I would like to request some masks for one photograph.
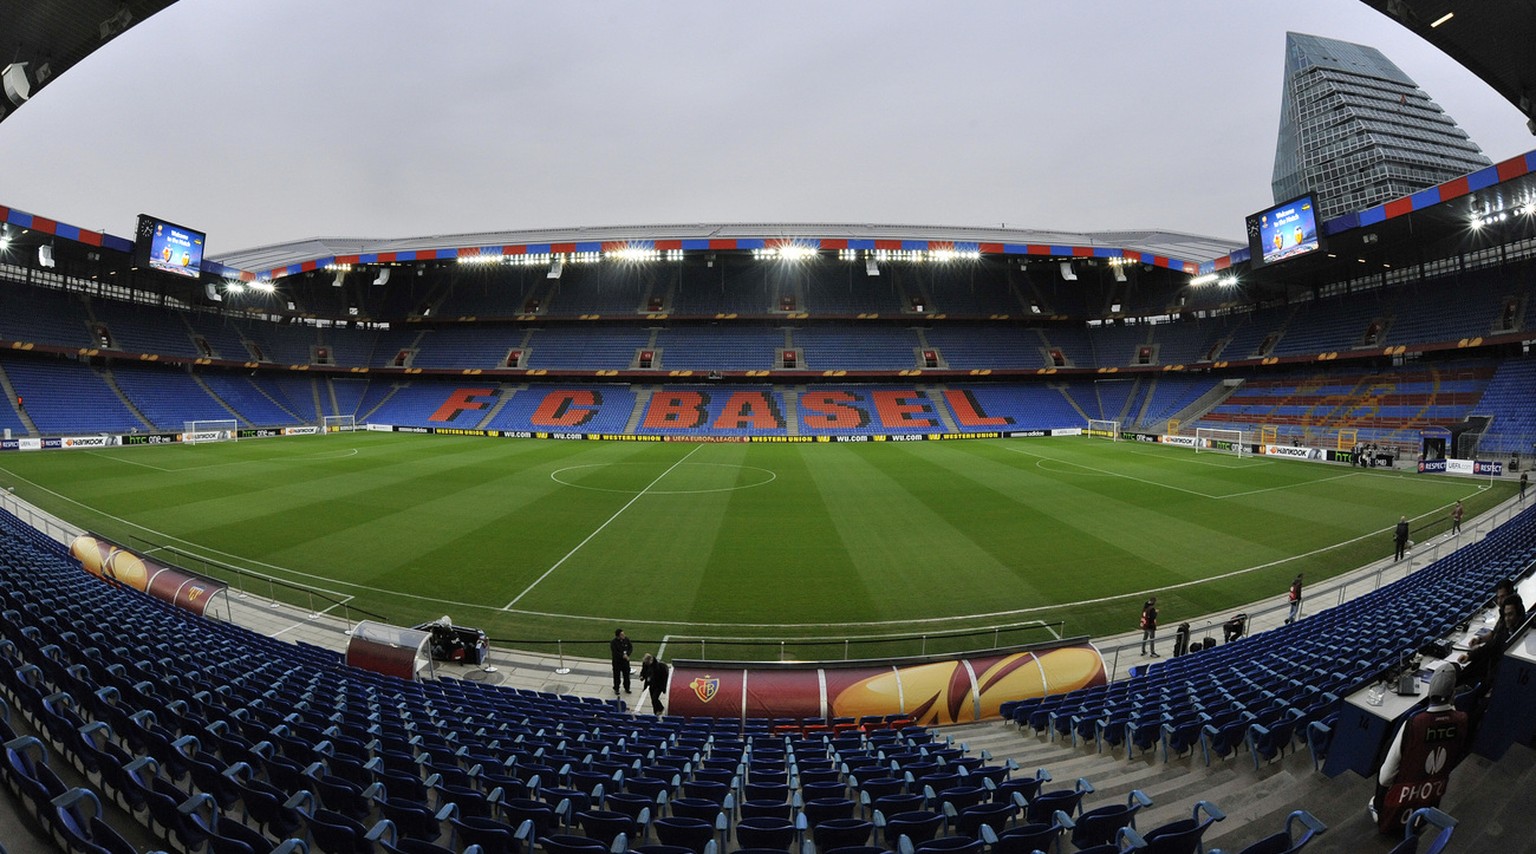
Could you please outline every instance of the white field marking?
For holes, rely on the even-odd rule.
[[[1387,527],[1301,554],[1289,556],[1262,564],[1176,584],[1077,601],[982,613],[873,621],[796,623],[756,623],[689,621],[573,614],[523,609],[497,608],[480,603],[471,603],[388,590],[283,567],[212,548],[159,531],[102,511],[37,484],[0,466],[0,471],[62,500],[126,525],[169,540],[200,548],[212,553],[303,578],[312,579],[402,599],[458,607],[473,611],[491,611],[609,625],[619,623],[680,628],[718,629],[775,628],[809,629],[854,627],[871,628],[1005,618],[1143,597],[1166,590],[1180,589],[1257,572],[1291,561],[1314,556],[1388,532],[1393,527]],[[1453,505],[1448,504],[1411,518],[1415,521],[1438,517]],[[316,587],[320,590],[340,596],[348,594]],[[1443,481],[1455,485],[1457,480]]]
[[[167,468],[135,460],[128,459],[110,454],[106,454],[96,451],[85,451],[87,454],[117,462],[155,470],[167,473],[176,473],[183,470]]]
[[[720,463],[690,463],[691,466],[705,466],[738,469],[749,469],[767,474],[768,478],[755,483],[718,488],[683,490],[652,490],[651,495],[689,495],[719,493],[743,490],[766,485],[776,480],[777,476],[775,471],[754,466]],[[633,494],[636,490],[597,487],[561,480],[557,475],[571,471],[594,468],[607,468],[617,465],[646,465],[640,462],[632,463],[598,463],[569,466],[558,469],[550,473],[550,479],[564,486],[591,491],[620,494]]]
[[[1321,483],[1346,478],[1360,476],[1363,472],[1347,472],[1342,474],[1296,484],[1290,484],[1226,494],[1216,498],[1221,499],[1240,497],[1280,490],[1306,485],[1312,483]]]
[[[1098,473],[1090,471],[1079,471],[1075,472],[1068,470],[1054,469],[1046,464],[1058,462],[1054,459],[1041,458],[1036,460],[1035,467],[1043,471],[1050,473],[1054,473],[1075,474],[1081,476],[1094,476],[1107,477],[1112,475],[1104,473]],[[1067,465],[1075,465],[1071,463],[1063,463]]]
[[[266,459],[235,460],[197,465],[168,468],[126,458],[121,456],[94,451],[83,451],[88,454],[117,462],[151,469],[166,473],[180,473],[214,469],[224,467],[254,465],[252,464],[281,465],[285,460],[280,458]],[[288,458],[296,461],[338,459],[354,456],[360,452],[358,448],[336,449]]]
[[[655,656],[659,660],[665,660],[665,654],[667,646],[673,636],[670,634],[664,634]]]
[[[291,630],[302,626],[310,621],[306,620],[304,621],[296,622],[285,628],[267,636],[275,638]],[[336,603],[315,613],[317,615],[323,615],[345,603]],[[356,598],[348,595],[346,601]]]
[[[243,562],[247,565],[241,568],[260,567],[298,577],[380,592],[377,588],[293,569],[257,560],[197,543],[107,512],[43,486],[23,477],[8,469],[0,467],[8,475],[58,499],[121,524],[153,535],[163,541],[183,544],[209,553]],[[408,594],[398,594],[406,597],[449,604],[466,604]],[[349,595],[337,590],[317,586],[315,590],[340,596]],[[202,555],[189,555],[193,557],[202,557]],[[474,608],[484,606],[467,605]]]
[[[1315,480],[1218,495],[1207,493],[1157,481],[1137,477],[1119,472],[1115,472],[1057,458],[1044,456],[1016,448],[1000,446],[1009,451],[1035,457],[1039,460],[1044,460],[1074,466],[1103,475],[1126,479],[1181,492],[1212,500],[1222,500],[1282,490],[1360,475],[1364,472],[1350,472]]]
[[[700,443],[661,473],[579,543],[530,584],[507,604],[502,610],[509,610],[546,578],[584,547],[615,520],[649,492],[653,487],[700,449],[704,446]]]
[[[1190,449],[1156,445],[1150,445],[1143,449],[1143,443],[1136,443],[1127,451],[1138,455],[1173,460],[1177,462],[1195,464],[1226,469],[1243,469],[1271,465],[1276,461],[1265,459],[1243,459],[1228,461],[1200,460],[1196,454],[1191,454],[1189,459],[1180,459],[1172,455],[1174,451]],[[1160,450],[1149,450],[1156,447]]]
[[[1023,454],[1034,458],[1073,466],[1099,474],[1135,481],[1184,493],[1208,499],[1215,499],[1221,497],[1203,492],[1121,473],[1102,469],[1068,460],[1043,455],[1004,445],[999,445],[1003,450],[1013,453]]]
[[[336,449],[318,452],[304,455],[295,459],[314,460],[342,459],[357,455],[360,451],[356,448],[349,449]]]

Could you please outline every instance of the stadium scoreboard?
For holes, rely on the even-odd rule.
[[[146,267],[163,272],[192,279],[200,278],[206,234],[145,214],[139,214],[133,260],[134,266],[140,268]]]
[[[1311,193],[1250,215],[1246,220],[1252,267],[1255,269],[1315,252],[1322,248],[1315,198]]]

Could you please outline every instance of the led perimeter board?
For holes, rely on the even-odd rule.
[[[1311,193],[1251,215],[1246,220],[1252,267],[1257,268],[1315,252],[1321,248],[1320,235],[1315,198]]]
[[[147,267],[163,272],[194,279],[200,277],[206,234],[196,231],[144,214],[139,214],[134,254],[134,267]]]

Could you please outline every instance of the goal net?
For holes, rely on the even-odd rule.
[[[194,444],[227,441],[238,441],[238,422],[234,419],[219,419],[217,420],[201,420],[185,421],[181,441],[187,444]]]
[[[345,432],[351,432],[357,430],[355,415],[323,415],[322,433]]]
[[[1196,429],[1196,453],[1205,452],[1227,453],[1239,456],[1248,456],[1251,452],[1242,430],[1200,427]]]
[[[1117,442],[1120,437],[1120,427],[1118,421],[1110,420],[1090,419],[1088,422],[1087,435],[1102,438],[1107,438]]]

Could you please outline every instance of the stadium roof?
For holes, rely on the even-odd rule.
[[[639,226],[611,226],[472,233],[387,239],[317,238],[271,245],[220,255],[212,261],[228,268],[276,278],[337,259],[359,256],[363,263],[388,260],[420,260],[457,257],[462,249],[536,252],[605,250],[613,244],[686,249],[745,249],[786,241],[805,241],[825,248],[926,249],[952,244],[952,248],[982,247],[984,251],[1012,254],[1121,257],[1125,252],[1143,255],[1145,262],[1179,270],[1232,252],[1243,245],[1234,241],[1165,231],[1070,232],[995,228],[862,224],[737,223]],[[408,258],[375,258],[405,254]]]
[[[0,117],[2,121],[54,79],[103,45],[172,4],[171,0],[0,0],[0,28],[8,54],[0,61],[5,63],[0,72]]]
[[[1528,120],[1532,132],[1536,134],[1536,46],[1536,18],[1529,0],[1483,0],[1479,2],[1449,4],[1442,0],[1362,0],[1367,4],[1423,38],[1475,74],[1521,110]]]

